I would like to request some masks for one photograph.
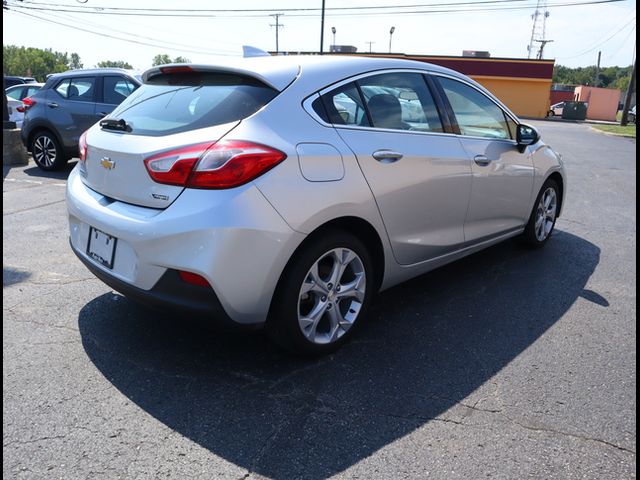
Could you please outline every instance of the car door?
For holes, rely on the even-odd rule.
[[[101,93],[95,106],[96,118],[99,119],[111,113],[115,108],[119,104],[138,88],[138,85],[121,75],[107,75],[102,78],[100,87]]]
[[[465,238],[468,243],[474,243],[522,228],[530,212],[534,173],[532,159],[528,154],[519,152],[515,139],[516,122],[491,98],[471,84],[455,79],[439,76],[438,81],[444,96],[448,102],[460,134],[459,138],[471,162],[473,175],[469,207],[464,227]]]
[[[370,75],[322,93],[321,98],[327,123],[333,124],[347,145],[353,150],[375,198],[389,236],[394,255],[399,264],[409,265],[440,256],[459,248],[464,243],[463,226],[470,193],[471,175],[471,164],[458,139],[443,128],[446,123],[422,74],[413,72],[396,72]]]
[[[51,124],[55,126],[66,149],[72,149],[76,147],[82,133],[95,123],[96,119],[94,114],[96,89],[96,78],[92,76],[62,78],[52,91],[48,93],[46,115]]]

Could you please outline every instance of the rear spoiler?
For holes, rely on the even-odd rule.
[[[153,67],[142,74],[142,81],[146,83],[155,76],[176,73],[198,72],[225,73],[235,74],[253,78],[271,87],[278,91],[284,90],[297,76],[299,72],[299,65],[293,63],[283,64],[279,62],[273,62],[271,57],[258,57],[238,60],[228,60],[225,64],[213,65],[187,64],[170,64]]]

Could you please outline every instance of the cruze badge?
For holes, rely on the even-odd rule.
[[[101,166],[108,170],[115,168],[115,161],[113,161],[108,157],[103,157],[100,163]]]

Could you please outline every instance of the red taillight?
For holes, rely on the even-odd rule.
[[[79,160],[82,162],[86,161],[87,147],[86,139],[87,131],[86,131],[80,136],[79,141]]]
[[[36,104],[36,101],[31,98],[32,97],[27,97],[22,100],[23,105],[15,108],[17,111],[22,113],[26,112],[27,109]]]
[[[145,164],[151,178],[158,183],[205,189],[219,189],[232,188],[248,182],[258,177],[285,159],[286,155],[282,152],[267,146],[247,141],[229,140],[224,140],[213,144],[204,143],[188,146],[155,155],[145,160]]]
[[[183,271],[179,271],[179,275],[181,279],[185,282],[193,285],[210,287],[209,282],[205,278],[200,275],[191,272]]]

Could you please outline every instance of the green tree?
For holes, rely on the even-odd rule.
[[[188,58],[180,56],[175,57],[172,61],[171,57],[167,54],[158,54],[153,58],[152,65],[153,66],[163,65],[173,63],[190,63],[190,60]]]
[[[80,57],[77,53],[73,53],[70,55],[70,59],[69,68],[72,69],[81,69],[83,68],[83,64],[81,61]]]
[[[115,61],[109,60],[105,60],[107,61],[102,61],[97,63],[97,67],[102,68],[114,68],[133,69],[132,65],[127,62],[120,60]]]
[[[173,63],[169,55],[167,54],[159,54],[154,57],[152,62],[152,66],[156,66],[161,65]]]
[[[41,82],[45,80],[48,74],[67,71],[73,64],[77,64],[81,65],[80,58],[77,54],[72,54],[70,58],[67,52],[55,52],[50,49],[42,49],[12,45],[3,45],[3,72],[7,75],[32,76]]]
[[[597,68],[595,65],[584,67],[571,68],[560,65],[554,66],[553,81],[555,83],[578,85],[587,85],[594,86],[596,81],[596,74]],[[608,88],[614,88],[621,89],[625,88],[628,83],[631,70],[631,66],[625,67],[614,66],[610,67],[601,68],[598,77],[598,86]]]

